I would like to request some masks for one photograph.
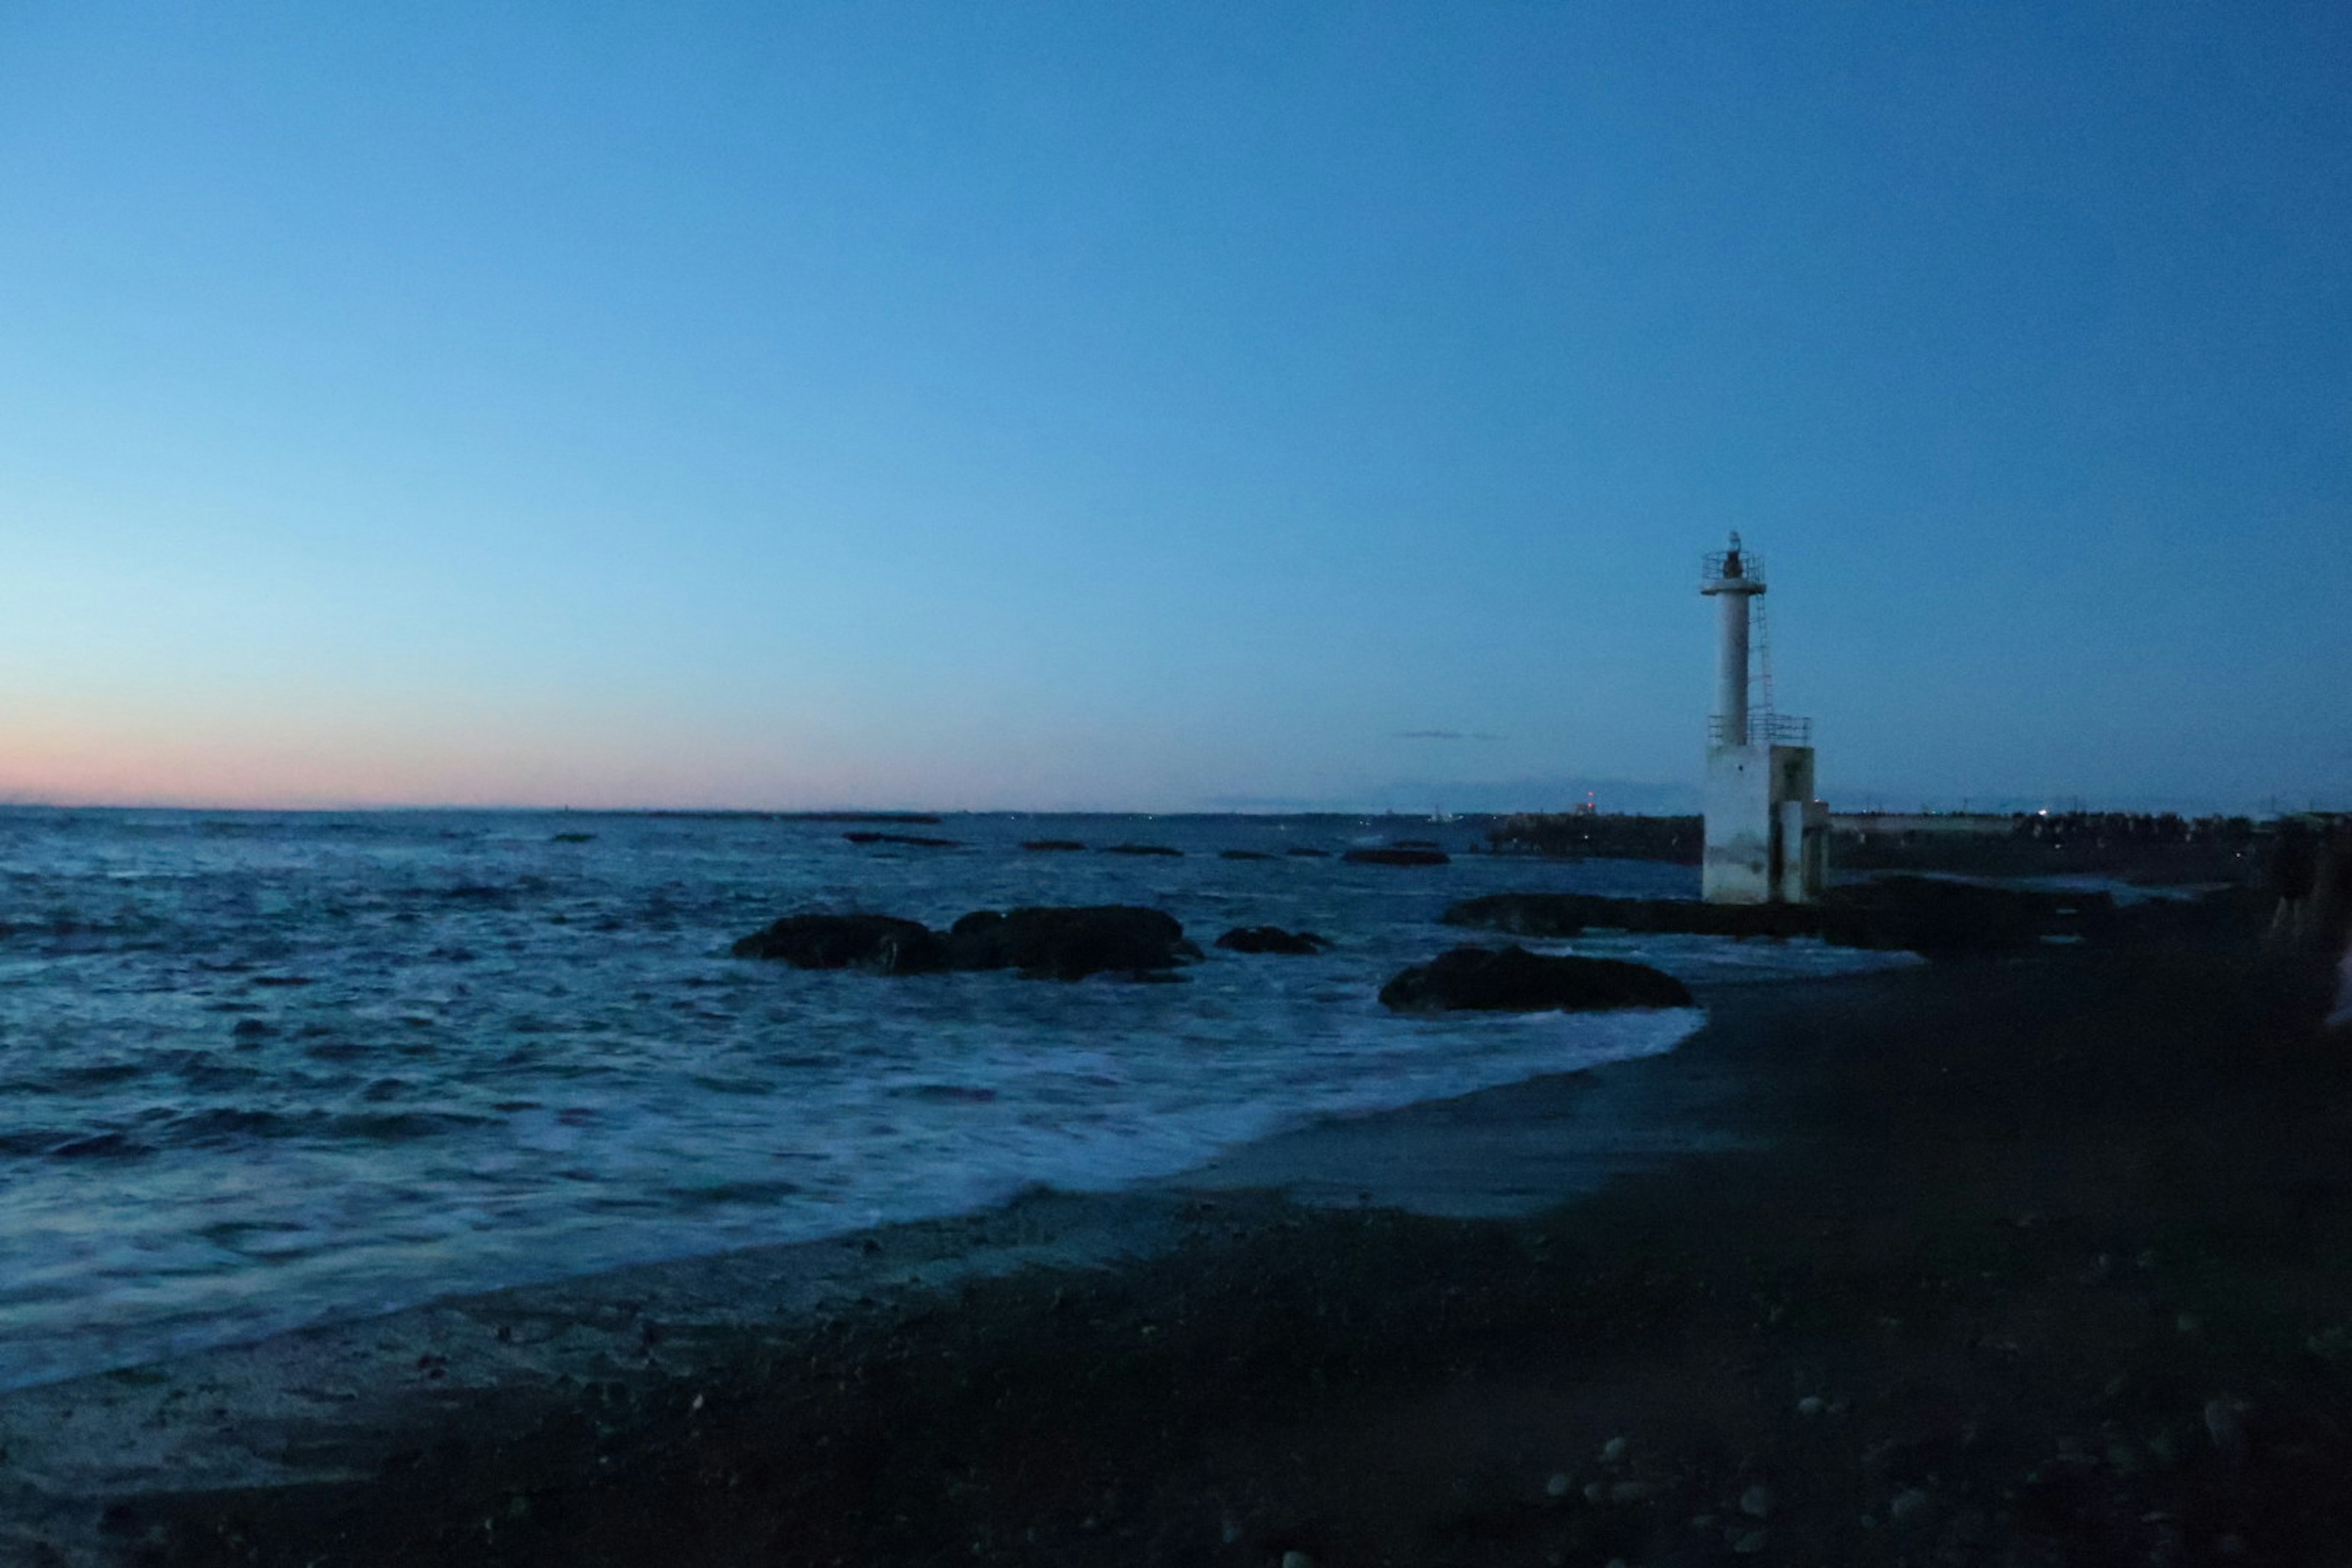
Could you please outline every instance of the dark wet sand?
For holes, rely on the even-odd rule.
[[[26,1562],[679,1563],[1274,1563],[1295,1550],[1322,1563],[2300,1563],[2352,1559],[2352,1042],[2317,1036],[2316,970],[2264,960],[2231,932],[2182,930],[2116,951],[2076,949],[1711,996],[1711,1026],[1673,1055],[1307,1134],[1226,1163],[1218,1190],[1036,1199],[1002,1214],[504,1294],[1,1401],[0,1535]],[[1297,1180],[1307,1205],[1229,1185]],[[1477,1219],[1381,1207],[1406,1199]]]

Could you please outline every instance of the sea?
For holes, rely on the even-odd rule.
[[[1375,1001],[1387,977],[1475,936],[1438,921],[1453,900],[1508,889],[1696,897],[1694,868],[1624,861],[1559,862],[1481,853],[1477,825],[1390,817],[950,816],[922,826],[759,816],[489,812],[249,813],[0,809],[0,1388],[20,1387],[462,1293],[980,1209],[1038,1186],[1099,1191],[1170,1178],[1272,1133],[1672,1048],[1703,1021],[1697,1010],[1401,1018]],[[944,926],[969,910],[1101,903],[1145,904],[1172,912],[1206,954],[1174,984],[805,971],[729,955],[732,941],[788,912],[877,910]],[[1898,961],[1807,943],[1603,936],[1549,948],[1646,960],[1696,983],[1792,978]],[[1211,945],[1230,926],[1311,929],[1333,944],[1318,958],[1235,954]],[[1403,840],[1441,844],[1451,864],[1407,868],[1347,863],[1341,851]],[[851,842],[850,831],[945,837],[950,846]],[[1081,841],[1082,852],[1024,850],[1042,838]],[[1116,845],[1157,845],[1177,855],[1106,854]]]

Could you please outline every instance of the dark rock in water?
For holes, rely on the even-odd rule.
[[[2043,938],[2097,934],[2111,926],[2116,912],[2107,895],[1993,887],[1927,878],[1895,877],[1833,889],[1821,904],[1712,904],[1692,900],[1617,899],[1579,894],[1497,894],[1466,900],[1445,910],[1444,922],[1537,937],[1570,937],[1589,929],[1751,937],[1817,936],[1834,944],[1871,949],[1906,949],[1931,954],[1990,951],[2030,945]]]
[[[911,921],[875,914],[789,916],[732,945],[735,956],[782,960],[803,969],[862,968],[892,974],[1014,968],[1030,976],[1074,980],[1108,970],[1145,977],[1202,956],[1197,947],[1183,939],[1181,924],[1160,910],[1125,906],[1024,908],[1006,912],[976,911],[961,918],[944,936]]]
[[[1907,949],[1932,956],[2032,946],[2045,938],[2085,938],[2108,934],[2118,922],[2118,910],[2108,894],[1992,886],[1932,878],[1899,875],[1832,889],[1819,908],[1822,937],[1833,943],[1867,948]]]
[[[1350,863],[1412,867],[1450,864],[1450,857],[1441,850],[1425,847],[1390,847],[1349,849],[1344,855],[1344,860]]]
[[[1219,948],[1247,953],[1269,953],[1312,956],[1318,954],[1329,945],[1328,941],[1313,932],[1293,932],[1273,926],[1231,929],[1216,939],[1214,945]]]
[[[1291,847],[1285,851],[1287,856],[1293,858],[1329,858],[1330,852],[1324,849],[1301,847]]]
[[[1617,899],[1592,895],[1506,893],[1474,899],[1449,908],[1442,918],[1445,922],[1536,937],[1572,937],[1591,927],[1644,933],[1670,932],[1734,936],[1784,936],[1818,934],[1822,914],[1819,907],[1780,904],[1740,905],[1713,904],[1692,900]]]
[[[1267,860],[1275,858],[1265,852],[1244,849],[1225,849],[1219,852],[1219,858],[1230,860]]]
[[[1588,921],[1596,918],[1595,905],[1621,900],[1603,900],[1589,895],[1528,893],[1502,893],[1474,898],[1450,906],[1440,918],[1444,923],[1535,937],[1565,938],[1580,935]]]
[[[1131,844],[1123,844],[1106,847],[1103,853],[1134,856],[1181,857],[1184,852],[1177,848],[1163,846]]]
[[[593,841],[597,835],[588,832],[573,831],[557,832],[551,836],[551,841],[555,843],[569,844],[581,844]]]
[[[1199,949],[1183,938],[1181,924],[1162,911],[1138,907],[1112,906],[1016,909],[1007,912],[976,911],[959,919],[947,935],[947,963],[958,970],[1014,968],[1033,975],[1074,980],[1100,972],[1145,973],[1167,969],[1201,956]]]
[[[1593,1010],[1629,1007],[1677,1007],[1692,1005],[1692,995],[1680,981],[1650,966],[1614,960],[1538,955],[1514,945],[1498,951],[1469,946],[1450,950],[1428,964],[1404,970],[1381,989],[1379,999],[1387,1008],[1406,1012],[1460,1010]]]
[[[863,968],[893,974],[932,973],[949,968],[948,944],[936,933],[916,921],[874,914],[803,914],[782,918],[766,929],[737,941],[731,950],[734,956],[782,960],[797,967],[815,969]]]
[[[1061,852],[1084,850],[1086,846],[1078,841],[1061,839],[1041,839],[1023,842],[1020,847],[1023,850],[1035,852]]]
[[[1405,848],[1421,848],[1433,849],[1442,847],[1438,842],[1431,840],[1401,838],[1391,841],[1395,847]]]
[[[844,837],[852,843],[863,845],[883,843],[928,847],[959,847],[959,841],[949,838],[868,830],[853,830],[844,834]]]

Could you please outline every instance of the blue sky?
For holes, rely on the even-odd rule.
[[[2336,5],[19,5],[0,32],[0,795],[12,799],[1144,808],[1232,804],[1550,805],[1582,780],[1641,805],[1696,777],[1710,693],[1712,607],[1696,595],[1696,557],[1736,526],[1767,555],[1780,705],[1813,716],[1832,801],[2352,802],[2352,631],[2340,570],[2352,520],[2352,12]]]

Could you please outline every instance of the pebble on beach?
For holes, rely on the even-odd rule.
[[[2234,1452],[2242,1448],[2245,1441],[2243,1418],[2249,1407],[2243,1401],[2225,1395],[2210,1400],[2204,1407],[2203,1423],[2214,1447],[2225,1452]]]
[[[1759,1484],[1749,1487],[1741,1496],[1738,1502],[1741,1512],[1757,1519],[1769,1518],[1776,1502],[1775,1493],[1767,1486]]]

